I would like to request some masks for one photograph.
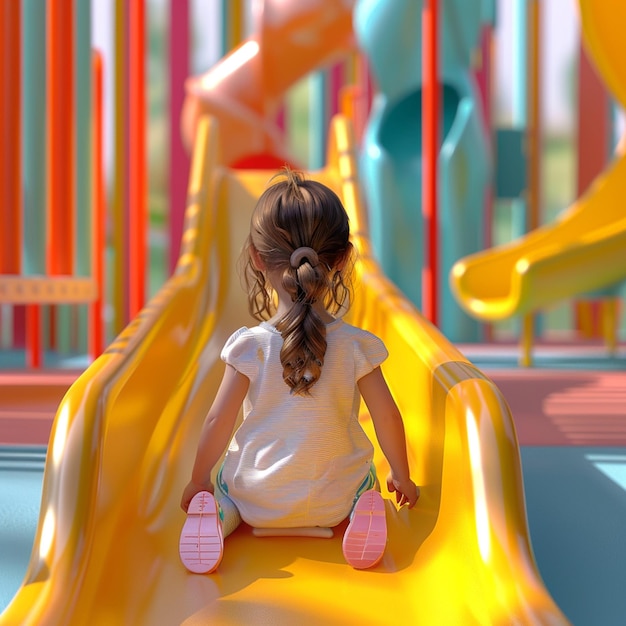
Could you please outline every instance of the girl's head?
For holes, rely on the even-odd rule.
[[[308,394],[311,387],[319,378],[326,349],[325,326],[317,311],[320,302],[329,313],[335,314],[349,305],[352,245],[349,240],[348,216],[340,200],[332,190],[319,182],[304,179],[300,174],[287,169],[272,179],[272,183],[260,197],[252,215],[250,233],[244,249],[244,277],[248,291],[250,312],[257,320],[269,319],[274,311],[273,287],[284,292],[293,304],[289,310],[276,324],[284,339],[281,358],[284,379],[294,393]]]

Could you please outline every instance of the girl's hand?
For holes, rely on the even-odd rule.
[[[399,506],[406,504],[408,504],[408,508],[413,508],[420,496],[420,488],[410,479],[400,481],[394,478],[393,473],[390,473],[387,478],[387,488],[391,493],[395,492],[396,496],[396,501]]]
[[[207,491],[214,494],[214,487],[211,480],[204,484],[200,484],[190,481],[185,488],[181,500],[181,507],[186,513],[190,503],[193,497],[198,493],[202,491]]]

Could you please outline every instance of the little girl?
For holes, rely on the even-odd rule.
[[[356,568],[371,567],[380,561],[386,545],[385,505],[379,492],[373,462],[373,447],[357,420],[362,396],[372,418],[378,442],[392,469],[386,483],[400,505],[415,506],[420,490],[410,478],[403,421],[379,367],[388,354],[380,339],[335,317],[349,307],[352,246],[349,240],[348,216],[338,196],[325,185],[288,170],[261,195],[252,215],[250,233],[242,256],[250,312],[261,324],[252,328],[241,328],[228,339],[221,355],[226,364],[224,377],[203,426],[191,478],[182,495],[181,506],[188,513],[179,544],[182,561],[191,572],[202,573],[214,571],[222,558],[223,540],[242,520],[256,529],[278,529],[281,534],[296,534],[315,527],[330,528],[351,517],[342,542],[346,562]],[[228,450],[213,485],[210,474],[227,446]],[[243,403],[243,422],[233,436],[234,424]]]

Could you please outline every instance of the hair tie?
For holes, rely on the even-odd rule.
[[[292,268],[297,269],[305,258],[308,260],[312,267],[316,267],[319,263],[318,254],[312,248],[308,247],[299,247],[292,252],[290,259],[290,264]]]

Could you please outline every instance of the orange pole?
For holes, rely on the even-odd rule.
[[[242,0],[222,0],[222,13],[223,17],[222,21],[223,51],[224,55],[236,47],[244,38],[244,9]]]
[[[145,0],[134,0],[128,6],[128,62],[129,66],[128,99],[128,201],[129,237],[129,318],[134,318],[143,306],[145,300],[147,210],[146,132],[145,127],[146,113],[145,87]]]
[[[21,64],[20,43],[20,2],[0,2],[0,237],[0,274],[20,274],[21,234],[21,202],[20,165],[21,161],[20,138],[21,117],[20,112],[20,68]]]
[[[423,11],[423,23],[422,27],[423,39],[423,74],[424,78],[422,104],[423,115],[422,124],[423,148],[422,152],[423,184],[422,193],[423,213],[425,221],[425,231],[426,261],[424,269],[422,285],[422,307],[425,317],[436,326],[438,322],[438,285],[439,279],[438,256],[438,169],[437,165],[440,139],[439,125],[440,117],[439,50],[439,0],[425,0]]]
[[[47,5],[48,11],[48,114],[49,123],[48,156],[48,173],[49,187],[48,210],[47,267],[49,275],[72,275],[75,244],[75,198],[74,175],[75,147],[74,134],[73,35],[73,0],[49,0]],[[51,345],[56,345],[56,309],[51,307]]]
[[[528,66],[530,75],[528,95],[529,99],[528,109],[529,113],[528,145],[529,151],[528,159],[529,163],[528,190],[529,194],[528,203],[529,216],[528,225],[530,230],[536,230],[540,225],[541,187],[540,183],[541,165],[541,91],[540,68],[541,45],[540,28],[541,9],[539,0],[532,0],[529,5],[529,20],[530,44],[528,49],[529,59]]]
[[[106,196],[103,151],[104,124],[103,103],[103,66],[102,53],[95,51],[92,56],[93,79],[93,166],[94,222],[92,228],[93,237],[92,254],[92,276],[97,284],[97,298],[90,306],[91,324],[91,331],[89,337],[89,352],[95,360],[102,352],[104,345],[104,326],[103,322],[104,296],[105,216]]]

